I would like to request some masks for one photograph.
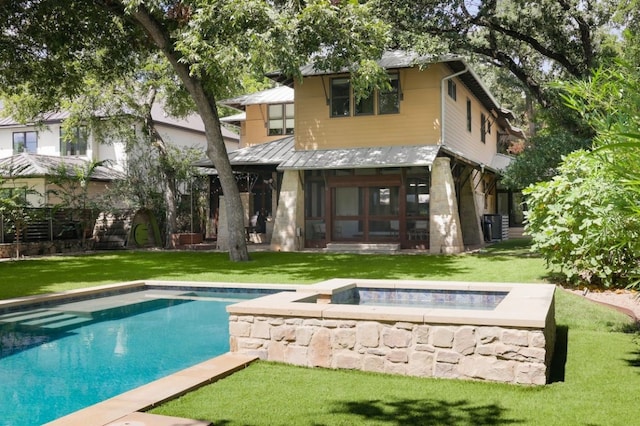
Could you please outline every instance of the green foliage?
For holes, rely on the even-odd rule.
[[[39,195],[37,191],[32,188],[18,182],[11,178],[5,179],[0,176],[0,220],[3,220],[8,228],[3,229],[4,232],[11,231],[14,233],[14,238],[16,245],[16,258],[20,256],[20,242],[25,231],[30,221],[37,219],[38,215],[38,211],[31,208],[30,196]]]
[[[585,281],[606,286],[625,286],[633,282],[640,272],[638,261],[640,250],[640,217],[625,214],[626,206],[640,202],[640,196],[633,197],[608,171],[597,157],[584,151],[578,151],[565,157],[557,176],[550,181],[531,186],[524,191],[528,204],[526,232],[533,236],[533,249],[542,254],[549,264],[562,270],[571,282]]]

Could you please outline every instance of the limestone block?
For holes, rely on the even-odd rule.
[[[266,339],[270,339],[270,333],[271,327],[268,322],[263,320],[255,321],[251,329],[251,337],[255,338]]]
[[[245,316],[241,316],[237,319],[240,321],[242,321],[252,323],[254,322],[254,316],[250,316],[246,315]]]
[[[432,353],[424,352],[413,352],[409,357],[407,369],[407,374],[409,375],[423,377],[428,377],[432,376],[433,372],[434,356]]]
[[[286,318],[284,323],[288,325],[301,326],[303,322],[303,319],[301,318]]]
[[[542,364],[520,363],[516,366],[515,381],[516,383],[523,384],[544,385],[546,382],[546,367]]]
[[[308,352],[308,348],[306,347],[294,345],[288,345],[285,350],[284,354],[284,358],[285,362],[290,364],[302,366],[308,366],[307,362],[308,358],[307,356]]]
[[[363,359],[363,370],[365,371],[376,372],[380,373],[384,372],[384,358],[378,356],[370,355],[365,355]]]
[[[245,337],[249,337],[251,332],[251,324],[246,322],[229,322],[229,331],[231,336]]]
[[[397,363],[391,362],[387,360],[384,365],[384,372],[390,374],[402,375],[406,375],[407,373],[407,364],[403,363]]]
[[[301,327],[296,329],[296,335],[295,340],[298,345],[308,346],[310,342],[314,332],[317,329],[314,327]]]
[[[413,330],[415,324],[406,322],[396,322],[394,326],[395,328],[407,330]]]
[[[287,346],[285,343],[278,341],[272,341],[269,345],[267,350],[268,356],[268,361],[285,362],[285,351]]]
[[[359,323],[356,327],[356,340],[359,345],[366,347],[377,347],[379,343],[379,337],[378,328],[379,324],[375,322],[365,322]]]
[[[322,320],[313,318],[311,319],[304,319],[302,323],[303,326],[313,326],[318,327],[322,326]]]
[[[370,348],[365,351],[366,354],[369,354],[379,356],[385,356],[389,353],[390,349],[385,347],[381,347],[377,348]]]
[[[296,337],[296,328],[292,326],[284,325],[279,326],[271,328],[271,339],[277,341],[285,340],[286,341],[295,341]]]
[[[476,327],[476,336],[478,340],[478,343],[485,345],[486,344],[492,343],[500,339],[502,333],[502,329],[498,327]]]
[[[529,337],[528,332],[523,330],[519,330],[505,329],[502,334],[501,339],[502,342],[507,345],[525,346],[529,346]]]
[[[515,367],[517,362],[500,360],[495,357],[472,356],[463,358],[460,363],[460,370],[461,374],[467,377],[492,381],[507,383],[513,383],[515,376]]]
[[[361,362],[361,357],[357,354],[353,352],[344,350],[346,351],[338,351],[334,356],[333,368],[344,369],[359,369]]]
[[[337,328],[340,324],[340,322],[336,320],[323,320],[319,325],[323,327],[330,328]]]
[[[309,365],[328,368],[331,367],[332,354],[331,339],[331,332],[325,328],[320,328],[314,333],[309,345],[308,350]]]
[[[229,317],[229,322],[234,322],[238,321],[238,317],[239,316],[230,314]]]
[[[434,353],[436,350],[437,349],[433,346],[428,344],[418,344],[420,345],[415,345],[414,349],[415,351],[426,352]]]
[[[523,347],[519,351],[520,355],[522,355],[524,359],[528,361],[535,362],[544,363],[546,355],[546,352],[544,348]]]
[[[458,372],[458,368],[456,364],[442,363],[436,362],[434,366],[433,377],[442,378],[456,378],[460,377],[460,373]]]
[[[428,340],[430,331],[430,326],[426,325],[420,325],[415,327],[414,331],[414,335],[415,343],[418,344],[426,344],[430,342]]]
[[[230,352],[238,352],[238,348],[237,337],[236,337],[232,335],[230,337]]]
[[[344,320],[339,322],[338,327],[343,328],[355,328],[358,323],[357,321],[351,320]],[[327,321],[329,320],[324,320]]]
[[[390,362],[397,363],[404,363],[408,362],[409,357],[408,356],[407,350],[403,349],[394,349],[389,351],[389,352],[386,356],[386,360]]]
[[[436,347],[447,348],[453,348],[454,333],[453,329],[450,327],[434,326],[431,330],[432,345]]]
[[[496,353],[495,344],[488,344],[486,345],[478,345],[476,348],[476,354],[485,356],[492,355],[496,355]]]
[[[238,348],[241,352],[247,349],[254,349],[261,348],[265,342],[265,341],[261,339],[245,338],[237,338],[236,343],[237,341]]]
[[[459,362],[461,358],[465,358],[458,353],[454,351],[446,350],[438,350],[435,355],[437,363],[446,363],[455,364]]]
[[[332,333],[333,337],[333,348],[342,348],[351,349],[355,346],[356,340],[356,332],[354,328],[338,328]]]
[[[406,330],[393,328],[388,327],[382,330],[382,343],[388,347],[395,348],[403,348],[408,347],[411,343],[412,333]]]
[[[461,327],[456,330],[454,334],[454,338],[453,349],[457,352],[464,355],[469,355],[474,353],[476,344],[475,335],[475,329],[472,327]]]
[[[278,326],[284,324],[284,319],[280,317],[270,317],[272,318],[267,318],[268,323],[273,326]]]
[[[546,344],[546,339],[543,332],[541,331],[530,331],[529,334],[529,346],[532,347],[541,348],[545,348]]]

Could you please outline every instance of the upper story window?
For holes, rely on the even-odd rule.
[[[268,136],[285,135],[292,135],[294,132],[294,104],[290,103],[288,104],[274,104],[268,106]]]
[[[486,144],[487,125],[487,121],[486,117],[484,113],[481,113],[480,120],[481,141],[481,142]]]
[[[331,117],[342,117],[356,115],[390,114],[399,112],[400,91],[399,78],[398,73],[389,74],[390,84],[391,86],[389,90],[375,92],[366,97],[356,101],[353,93],[349,78],[334,78],[331,80],[330,107],[330,113]],[[350,110],[353,103],[353,111]]]
[[[37,153],[37,131],[28,131],[24,132],[13,132],[13,150],[14,154],[24,152],[33,153]]]
[[[81,126],[82,127],[77,127],[71,130],[70,134],[65,134],[61,126],[60,130],[60,152],[62,156],[73,156],[86,155],[87,153],[89,134],[87,127]]]
[[[466,109],[467,113],[466,114],[466,119],[467,129],[470,133],[472,129],[472,123],[471,110],[472,112],[471,104],[471,100],[467,98],[466,103]]]
[[[380,91],[378,99],[378,106],[379,114],[390,114],[399,112],[399,103],[400,99],[399,82],[398,74],[390,74],[389,76],[391,88],[387,91]]]
[[[448,80],[448,94],[454,101],[457,100],[457,90],[456,83],[451,79]]]

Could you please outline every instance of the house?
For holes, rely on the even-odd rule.
[[[16,184],[18,178],[39,193],[39,197],[33,195],[31,201],[33,206],[50,205],[56,200],[50,200],[46,194],[47,185],[44,178],[49,175],[62,163],[72,168],[84,167],[92,160],[105,163],[99,170],[100,176],[92,179],[97,182],[108,182],[116,176],[122,176],[127,159],[124,143],[116,141],[112,143],[100,143],[84,128],[77,128],[72,142],[64,142],[62,131],[62,123],[70,115],[65,111],[44,114],[37,123],[21,124],[9,117],[0,119],[0,160],[3,165],[0,175],[7,179],[10,174]],[[203,123],[199,116],[194,114],[183,118],[175,118],[167,115],[159,104],[154,104],[152,111],[152,119],[164,141],[178,147],[202,149],[203,153],[206,148],[206,140]],[[226,147],[230,151],[238,148],[240,137],[222,126],[222,131]],[[96,191],[105,185],[96,184]]]
[[[306,247],[336,247],[355,243],[360,248],[380,246],[423,249],[435,253],[457,253],[469,246],[482,245],[486,237],[485,216],[498,213],[499,193],[497,186],[499,173],[511,160],[500,152],[510,138],[524,138],[522,132],[509,124],[513,114],[501,107],[477,75],[461,57],[449,57],[436,59],[397,51],[384,54],[380,63],[388,72],[391,88],[387,91],[376,91],[360,101],[355,99],[348,73],[320,71],[308,66],[301,69],[302,81],[293,81],[278,73],[271,74],[272,79],[294,88],[295,134],[273,141],[250,145],[229,154],[235,170],[251,171],[260,181],[271,181],[277,190],[270,243],[273,250],[296,250]],[[262,120],[263,129],[267,126],[264,108],[255,108],[262,115],[254,116],[246,109],[245,122]]]

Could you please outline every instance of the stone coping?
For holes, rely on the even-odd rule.
[[[450,282],[407,280],[334,279],[312,285],[300,287],[296,293],[278,293],[234,304],[227,307],[227,311],[233,315],[261,315],[329,319],[373,320],[395,322],[399,321],[429,324],[457,324],[537,328],[545,328],[549,312],[553,309],[555,286],[551,284],[539,284]],[[459,290],[509,292],[494,310],[440,309],[413,307],[344,305],[327,303],[321,297],[358,286],[376,288]]]

